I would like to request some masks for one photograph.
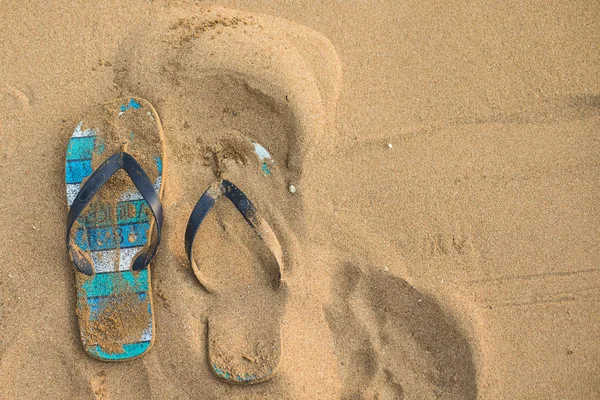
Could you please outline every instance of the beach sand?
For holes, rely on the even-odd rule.
[[[600,6],[591,1],[408,2],[219,0],[214,2],[165,0],[138,2],[23,2],[0,0],[0,293],[0,399],[167,399],[591,399],[600,397],[600,190]],[[163,123],[167,160],[163,201],[165,220],[161,249],[151,265],[156,330],[154,347],[142,358],[122,363],[105,363],[86,356],[80,341],[76,312],[75,273],[65,247],[65,151],[71,134],[83,116],[105,101],[134,95],[151,101]],[[259,208],[281,242],[285,263],[282,284],[276,291],[277,264],[230,203],[219,201],[199,232],[193,258],[216,291],[209,293],[200,285],[183,251],[187,217],[201,194],[219,177],[234,181]],[[216,335],[233,332],[234,346],[246,330],[259,331],[282,346],[277,376],[253,386],[228,385],[211,374],[207,351],[208,326]],[[265,147],[276,162],[272,176],[266,177],[240,144],[249,137]]]

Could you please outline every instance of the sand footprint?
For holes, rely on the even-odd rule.
[[[334,279],[333,302],[326,310],[327,319],[336,341],[336,350],[344,376],[344,399],[394,399],[410,398],[422,399],[437,398],[470,399],[477,397],[475,369],[471,347],[460,328],[434,299],[419,292],[404,281],[385,272],[365,272],[355,265],[346,264]]]
[[[30,100],[28,96],[24,92],[9,84],[0,83],[0,101],[4,97],[10,105],[11,102],[19,108],[24,111],[29,111],[30,107]],[[5,108],[10,108],[8,107],[2,107]]]
[[[104,371],[100,371],[97,376],[96,376],[90,380],[90,384],[96,400],[109,400],[108,392],[106,385],[106,374]]]
[[[227,317],[228,309],[219,304],[220,293],[242,293],[238,302],[253,297],[258,305],[249,319],[237,318],[233,322],[255,329],[261,318],[283,321],[288,297],[285,288],[274,296],[266,290],[273,284],[275,265],[268,251],[228,202],[218,202],[198,233],[195,257],[219,293],[213,295],[203,292],[193,277],[184,253],[183,235],[190,211],[204,189],[218,177],[228,179],[240,186],[274,229],[286,255],[286,276],[293,275],[294,267],[301,264],[298,237],[303,228],[303,187],[305,166],[310,164],[311,149],[330,136],[341,76],[337,55],[328,40],[310,29],[275,18],[223,9],[195,11],[177,10],[165,16],[149,29],[142,27],[122,46],[117,81],[124,90],[148,98],[157,108],[162,118],[171,159],[170,184],[164,203],[166,215],[165,238],[171,254],[163,252],[159,262],[170,267],[171,272],[157,271],[155,282],[163,293],[169,293],[169,311],[157,320],[157,326],[177,326],[179,330],[164,331],[155,351],[160,352],[163,347],[177,363],[162,370],[172,372],[172,378],[191,388],[200,388],[216,395],[235,396],[238,390],[215,381],[208,371],[206,360],[206,328],[202,323],[216,314]],[[315,377],[299,374],[300,378],[292,377],[288,371],[299,373],[297,366],[283,366],[274,381],[241,391],[239,395],[285,396],[294,385],[303,386],[302,380],[314,379],[321,371],[310,371]],[[265,168],[264,151],[268,152],[271,158]],[[320,343],[311,351],[316,354],[325,343]],[[288,190],[292,184],[299,190],[293,194]],[[181,266],[174,275],[172,267]]]
[[[3,111],[0,117],[0,134],[5,134],[4,130],[6,126],[10,126],[12,121],[16,119],[24,113],[30,112],[30,97],[25,92],[14,86],[5,82],[0,81],[0,106]]]

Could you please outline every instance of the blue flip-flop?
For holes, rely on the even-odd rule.
[[[141,356],[149,350],[153,344],[155,327],[151,291],[149,263],[153,259],[159,243],[162,224],[162,209],[160,201],[164,186],[163,168],[165,160],[164,141],[161,124],[157,112],[148,101],[138,98],[122,98],[110,102],[96,109],[78,124],[68,144],[65,173],[68,209],[66,245],[76,270],[77,308],[81,340],[85,350],[90,356],[105,361],[125,361]]]

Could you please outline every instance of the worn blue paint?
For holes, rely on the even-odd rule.
[[[223,379],[230,380],[234,379],[236,381],[242,383],[248,383],[259,379],[259,377],[253,374],[236,375],[234,376],[228,372],[227,372],[220,368],[215,364],[212,365],[214,371],[216,375]]]
[[[163,167],[163,165],[161,157],[157,156],[155,158],[155,162],[157,167],[158,173],[158,175],[162,175]]]
[[[267,175],[270,176],[272,174],[266,162],[263,162],[261,170]]]
[[[151,211],[146,201],[142,200],[131,200],[118,202],[116,206],[117,225],[126,225],[149,222],[151,215]],[[89,205],[86,212],[78,217],[77,221],[82,226],[81,230],[97,228],[114,226],[113,213],[113,208],[111,204],[94,202]]]
[[[120,110],[121,112],[125,112],[127,110],[131,108],[138,109],[142,106],[138,103],[132,98],[129,102],[130,103],[121,105]]]
[[[81,183],[85,179],[92,174],[92,165],[91,160],[74,160],[70,161],[67,161],[65,174],[66,176],[66,184],[74,184]]]
[[[146,201],[144,200],[135,200],[131,201],[126,201],[117,203],[117,221],[118,225],[141,223],[149,221],[149,215],[151,215],[151,211]]]
[[[93,251],[108,250],[120,248],[128,248],[144,246],[148,242],[147,233],[150,228],[150,223],[139,223],[135,224],[102,227],[96,228],[80,228],[76,230],[74,239],[77,246],[84,251]]]
[[[95,142],[94,153],[97,155],[102,155],[105,149],[105,142],[104,138],[97,138],[97,140]]]
[[[113,295],[120,293],[148,293],[148,277],[147,268],[135,274],[130,270],[111,273],[106,273],[96,274],[84,282],[81,288],[85,291],[88,301],[92,297],[97,297]]]
[[[139,356],[146,352],[149,349],[151,342],[141,342],[123,345],[123,353],[107,353],[102,350],[100,346],[91,346],[86,349],[92,355],[98,358],[105,360],[110,360],[114,361],[127,359]]]
[[[78,137],[74,138],[70,141],[68,146],[66,159],[69,161],[88,160],[92,158],[92,154],[94,149],[95,136],[89,136],[85,137]]]
[[[235,379],[239,382],[243,382],[247,383],[253,381],[257,379],[257,377],[258,376],[254,375],[245,374],[244,376],[236,375]]]
[[[89,297],[88,295],[87,302],[90,312],[90,320],[94,320],[98,317],[100,312],[104,312],[105,306],[109,305],[114,304],[115,299],[119,298],[114,296],[102,297]],[[147,292],[141,292],[137,294],[141,302],[147,301],[148,296]]]
[[[92,225],[99,227],[102,226],[108,226],[113,224],[111,217],[111,209],[110,205],[103,203],[93,203],[89,205],[86,213],[79,216],[77,222],[83,226]]]
[[[77,229],[72,237],[75,243],[80,249],[84,251],[88,249],[89,247],[86,234],[85,229]]]
[[[271,176],[272,172],[267,162],[272,160],[270,154],[263,146],[256,142],[252,140],[250,140],[254,147],[254,150],[258,157],[260,161],[263,161],[261,167],[262,172],[267,176]]]
[[[220,377],[224,379],[229,379],[231,378],[231,374],[219,368],[218,368],[216,364],[213,364],[213,369],[216,374]]]

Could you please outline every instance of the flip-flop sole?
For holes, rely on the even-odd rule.
[[[272,301],[278,297],[276,293],[266,292],[259,294],[228,293],[228,299],[222,299],[219,306],[214,309],[208,321],[208,355],[210,367],[215,375],[221,379],[231,383],[240,384],[254,384],[266,381],[274,377],[278,369],[281,354],[280,322],[282,311]],[[286,302],[278,302],[278,306]]]
[[[281,342],[280,325],[287,298],[281,279],[284,268],[283,252],[279,241],[271,227],[258,210],[240,189],[230,181],[222,180],[207,189],[192,211],[186,230],[186,251],[195,275],[204,288],[216,297],[209,313],[207,342],[209,364],[214,374],[224,381],[237,384],[253,384],[269,380],[276,374],[281,356]],[[194,258],[193,246],[197,232],[215,203],[225,196],[236,206],[222,209],[228,220],[219,227],[230,233],[223,235],[205,227],[203,236]],[[203,265],[193,261],[206,257],[207,251],[216,251],[225,265],[217,271],[202,271]],[[221,290],[216,291],[207,276],[214,276],[213,272],[219,274]],[[243,265],[247,263],[253,264],[251,272]],[[230,236],[234,231],[236,236],[239,241]],[[215,220],[205,224],[214,226]],[[241,222],[241,229],[233,228]]]
[[[77,310],[81,339],[85,350],[90,356],[105,361],[123,361],[141,356],[151,348],[154,338],[154,322],[149,268],[137,272],[131,271],[131,265],[136,256],[148,243],[153,232],[154,221],[149,207],[131,180],[124,171],[119,171],[100,190],[83,211],[73,227],[72,233],[73,241],[91,259],[95,274],[90,277],[76,271],[77,299]],[[103,161],[116,152],[125,151],[136,159],[153,183],[160,197],[163,189],[164,140],[159,117],[150,103],[140,98],[124,98],[114,100],[97,109],[78,124],[70,140],[67,151],[65,175],[67,190],[67,201],[70,206],[87,178]]]

